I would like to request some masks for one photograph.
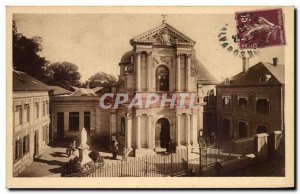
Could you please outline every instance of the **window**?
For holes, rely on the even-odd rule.
[[[259,78],[259,82],[262,83],[267,83],[268,81],[271,77],[271,75],[267,74],[263,75],[262,74]]]
[[[30,120],[30,111],[29,104],[25,104],[24,107],[24,120],[27,122],[31,121]]]
[[[15,117],[15,125],[21,125],[22,123],[22,106],[20,105],[18,106],[16,106]]]
[[[238,107],[241,111],[242,110],[246,111],[247,109],[247,97],[238,97]]]
[[[256,112],[262,114],[269,114],[269,99],[267,98],[257,98],[256,101]]]
[[[167,67],[163,65],[159,66],[156,70],[156,90],[159,91],[169,91],[169,72]]]
[[[15,147],[14,145],[15,149],[14,147],[15,154],[14,152],[14,161],[17,161],[22,158],[22,142],[19,138],[19,140],[15,141]]]
[[[69,130],[72,131],[79,131],[79,112],[69,112]]]
[[[223,99],[223,108],[225,109],[229,109],[230,107],[231,101],[231,97],[229,96],[224,96]]]
[[[47,102],[43,101],[43,116],[47,115],[46,114],[46,103]]]
[[[23,139],[23,144],[22,148],[23,150],[22,155],[24,155],[28,153],[29,151],[29,143],[30,143],[29,139],[29,135],[26,135]]]
[[[37,120],[39,117],[39,104],[37,101],[35,104],[35,116]]]
[[[263,133],[267,133],[268,129],[268,125],[264,124],[258,124],[257,126],[256,133],[258,134]]]
[[[247,122],[245,121],[238,121],[238,128],[239,138],[247,137],[247,127],[248,129]]]

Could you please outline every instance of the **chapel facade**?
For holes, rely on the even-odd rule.
[[[128,108],[128,104],[124,104],[120,109],[110,111],[110,127],[111,133],[119,134],[123,135],[125,146],[137,156],[143,154],[166,149],[169,144],[176,145],[176,148],[187,147],[191,150],[198,150],[198,144],[199,130],[203,130],[204,96],[213,88],[216,83],[214,79],[199,61],[196,57],[194,47],[197,43],[164,21],[161,25],[147,32],[137,36],[130,40],[132,50],[127,52],[123,55],[119,64],[120,68],[120,74],[119,79],[122,83],[117,89],[117,93],[129,93],[129,95],[139,95],[146,98],[149,93],[155,93],[161,96],[166,93],[170,96],[184,93],[190,96],[193,94],[197,96],[196,105],[192,109],[188,106],[182,108],[178,106],[180,100],[176,98],[176,104],[174,108],[168,107],[161,108],[160,104],[154,105],[147,109],[138,107]]]
[[[131,39],[130,43],[133,48],[122,56],[119,64],[120,72],[118,84],[108,88],[102,88],[98,87],[93,89],[81,88],[68,95],[58,95],[51,97],[51,129],[54,139],[63,139],[79,135],[83,126],[87,130],[90,142],[94,142],[104,148],[109,148],[111,136],[116,134],[121,151],[125,145],[132,155],[137,156],[165,150],[168,146],[172,145],[177,148],[188,146],[190,151],[198,149],[199,130],[208,131],[215,130],[210,123],[215,123],[215,107],[213,101],[211,97],[215,98],[215,89],[216,81],[196,57],[194,47],[197,43],[164,21],[161,25]],[[181,94],[188,95],[187,100],[192,94],[196,96],[195,106],[182,108],[178,106],[179,100],[178,98],[174,107],[162,107],[158,104],[152,104],[149,108],[134,106],[130,108],[129,101],[116,108],[104,109],[99,106],[99,100],[105,93],[123,93],[129,96],[141,96],[144,101],[150,93],[157,94],[161,97],[166,94],[170,97],[175,93],[177,98]]]

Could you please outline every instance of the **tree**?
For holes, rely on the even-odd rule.
[[[67,62],[58,62],[60,63],[55,63],[51,64],[46,67],[46,75],[47,79],[46,83],[49,85],[56,85],[64,88],[68,90],[72,89],[72,86],[80,87],[81,85],[80,79],[81,77],[80,73],[78,72],[78,68],[75,64]]]
[[[117,78],[115,76],[108,74],[104,72],[99,72],[89,78],[85,83],[85,87],[90,86],[88,87],[93,88],[99,86],[103,87],[108,86],[110,86],[116,83],[117,83]]]
[[[30,38],[25,37],[23,34],[18,32],[17,26],[15,21],[13,21],[13,54],[12,52],[13,58],[13,66],[15,70],[23,71],[24,72],[42,81],[44,81],[44,73],[45,67],[48,63],[48,62],[45,58],[40,56],[39,54],[42,50],[42,38],[37,36]]]

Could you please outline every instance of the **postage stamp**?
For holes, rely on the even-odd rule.
[[[236,13],[237,31],[238,35],[240,38],[240,43],[239,45],[241,49],[252,48],[260,48],[273,46],[284,45],[286,44],[285,39],[284,27],[283,20],[282,9],[273,9],[271,10],[267,10],[246,12],[242,12]]]

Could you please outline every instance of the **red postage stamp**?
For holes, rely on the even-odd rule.
[[[282,9],[273,9],[271,10],[266,10],[246,12],[240,12],[236,13],[237,28],[237,32],[240,39],[239,45],[241,49],[258,48],[267,47],[272,46],[285,45],[285,38],[283,20]]]

